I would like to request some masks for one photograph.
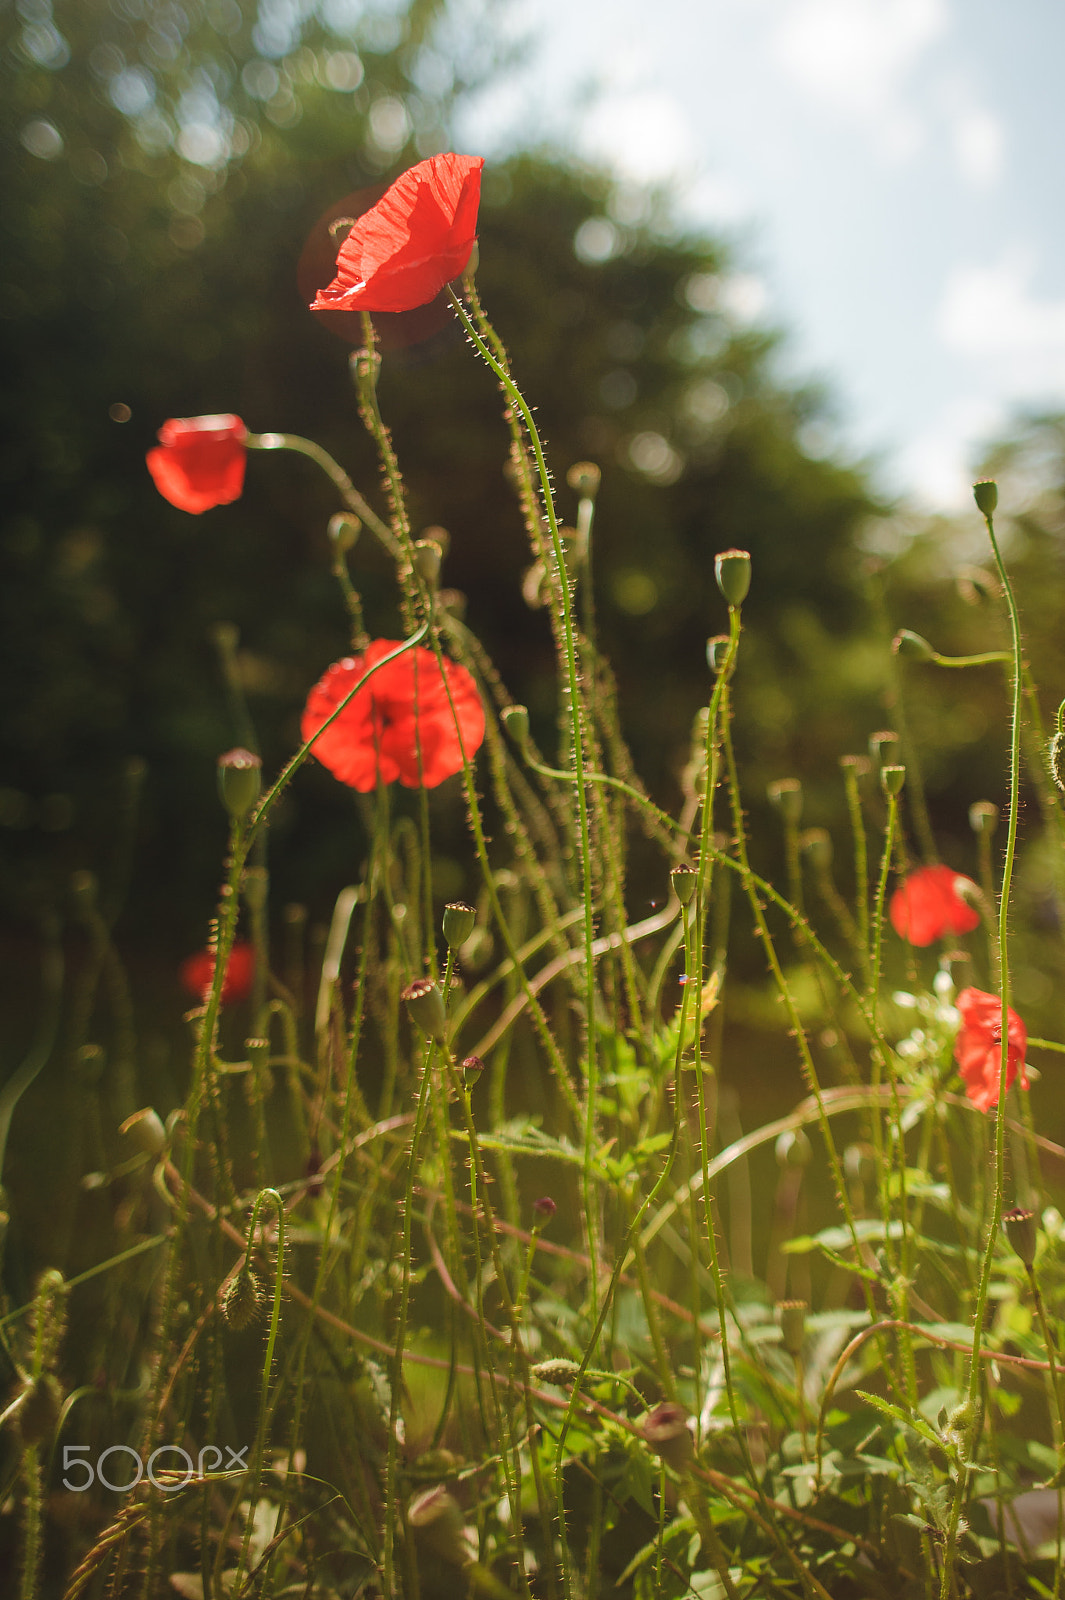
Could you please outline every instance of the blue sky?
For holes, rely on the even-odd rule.
[[[945,509],[967,503],[973,456],[1019,405],[1065,405],[1065,123],[1060,82],[1065,55],[1065,8],[1056,0],[654,0],[513,0],[507,11],[510,34],[528,43],[518,68],[469,107],[459,128],[465,147],[490,154],[528,141],[529,128],[580,155],[608,162],[628,184],[667,183],[683,219],[725,234],[737,246],[736,310],[778,324],[790,334],[781,359],[785,372],[824,379],[838,400],[839,439],[847,453],[873,455],[884,488]]]

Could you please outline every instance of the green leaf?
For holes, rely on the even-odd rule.
[[[943,1450],[947,1448],[937,1433],[922,1417],[909,1415],[901,1408],[879,1397],[860,1390],[854,1390],[856,1395],[882,1414],[894,1420],[919,1435],[936,1448]]]

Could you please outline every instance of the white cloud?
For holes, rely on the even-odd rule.
[[[1031,254],[1014,249],[990,266],[965,266],[956,268],[948,279],[937,317],[937,333],[948,347],[987,366],[1001,388],[1013,396],[1065,395],[1065,298],[1040,298],[1031,285],[1036,263]]]
[[[984,109],[976,107],[959,110],[953,121],[952,134],[956,159],[962,176],[971,187],[982,189],[991,187],[1001,178],[1004,153],[1004,130],[1000,119]]]
[[[903,160],[918,151],[924,139],[923,125],[905,101],[906,81],[926,50],[946,30],[948,19],[946,0],[793,0],[773,39],[774,54],[786,74],[822,105],[872,128],[885,158]]]
[[[663,90],[637,89],[621,94],[608,94],[591,108],[581,127],[581,146],[592,158],[609,164],[613,169],[638,182],[659,182],[678,175],[691,164],[693,140],[689,124],[677,101]]]

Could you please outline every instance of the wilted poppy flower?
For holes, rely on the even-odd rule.
[[[241,496],[244,481],[247,428],[239,417],[229,413],[191,418],[168,419],[157,433],[161,444],[149,452],[146,458],[148,469],[160,493],[177,508],[197,514],[216,506],[231,503]]]
[[[255,968],[254,948],[250,943],[238,941],[233,945],[227,965],[221,991],[221,1003],[226,1004],[247,998],[252,990]],[[181,966],[180,974],[183,987],[200,1002],[207,1002],[215,973],[215,956],[213,951],[203,950],[187,958]]]
[[[448,153],[429,158],[402,174],[374,207],[358,219],[339,250],[334,281],[319,291],[311,307],[313,311],[403,312],[431,302],[444,286],[466,269],[475,241],[483,159]]]
[[[1001,1002],[998,996],[970,987],[963,990],[954,1001],[963,1021],[955,1042],[954,1055],[966,1087],[967,1096],[980,1110],[989,1111],[998,1101],[1001,1054]],[[1008,1034],[1006,1088],[1011,1086],[1019,1071],[1021,1087],[1028,1088],[1025,1066],[1027,1031],[1022,1019],[1010,1008],[1008,1012]]]
[[[375,673],[313,745],[313,755],[341,781],[363,793],[397,779],[408,788],[437,786],[463,767],[463,750],[469,759],[481,745],[485,730],[484,712],[473,678],[463,666],[445,660],[443,674],[432,651],[419,647],[406,651]],[[396,649],[401,640],[373,640],[362,656],[345,658],[331,666],[309,695],[301,723],[302,738],[309,741],[369,668]]]
[[[976,908],[961,896],[960,889],[975,888],[971,880],[944,865],[925,866],[910,874],[892,896],[889,908],[890,921],[896,932],[914,946],[923,947],[946,935],[958,936],[971,931],[979,925],[980,915]]]

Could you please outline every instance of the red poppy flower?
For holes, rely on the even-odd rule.
[[[443,674],[432,651],[420,647],[408,650],[375,673],[315,743],[312,754],[342,782],[363,793],[372,790],[378,781],[389,784],[397,779],[406,787],[435,787],[463,767],[463,750],[469,759],[481,745],[485,730],[484,711],[473,678],[463,666],[445,660]],[[302,739],[310,740],[368,669],[395,649],[401,641],[380,639],[372,642],[361,657],[347,658],[333,664],[310,693],[301,722]]]
[[[966,1087],[967,1096],[980,1110],[989,1111],[998,1102],[1001,1053],[1001,1002],[998,996],[970,987],[957,996],[955,1004],[961,1014],[962,1024],[955,1042],[954,1055]],[[1025,1066],[1027,1031],[1022,1019],[1010,1008],[1008,1012],[1008,1034],[1006,1088],[1011,1086],[1019,1071],[1021,1087],[1028,1088]]]
[[[251,943],[238,941],[233,945],[227,965],[221,991],[221,1003],[226,1004],[247,998],[251,994],[255,970],[255,953]],[[203,950],[192,955],[183,962],[180,971],[181,981],[185,989],[199,1001],[204,1004],[209,996],[215,972],[215,953],[210,950]]]
[[[216,506],[231,503],[240,497],[244,481],[247,428],[239,417],[229,414],[169,420],[158,431],[160,445],[149,452],[146,458],[149,471],[160,493],[172,504],[185,511],[197,514]]]
[[[942,864],[920,868],[910,874],[892,896],[889,908],[890,921],[896,932],[914,946],[924,947],[947,934],[957,936],[971,931],[979,925],[980,915],[975,907],[961,897],[960,889],[973,886],[971,880]]]
[[[334,281],[317,293],[311,311],[403,312],[426,304],[466,268],[474,245],[483,159],[448,153],[429,158],[402,174],[373,208],[358,219],[338,252]]]

